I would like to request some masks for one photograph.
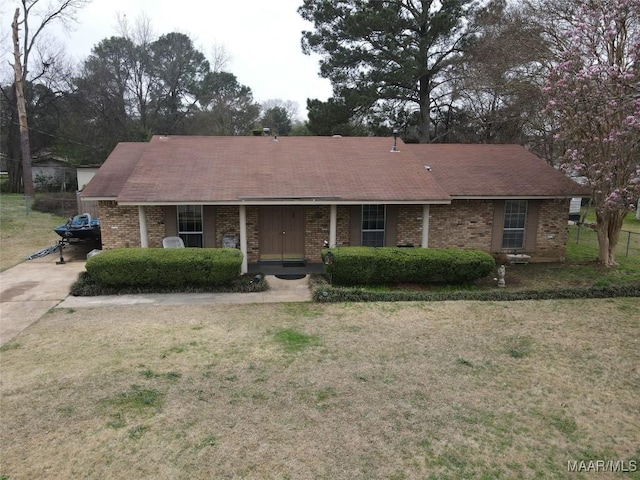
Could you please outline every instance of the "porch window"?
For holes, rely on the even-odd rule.
[[[526,219],[527,215],[527,209],[528,205],[526,200],[505,200],[504,224],[502,246],[503,249],[523,249],[524,247]]]
[[[183,240],[185,247],[197,247],[202,248],[204,244],[203,239],[203,211],[201,205],[180,205],[177,207],[178,223],[178,235]]]
[[[386,212],[385,205],[362,205],[362,240],[361,244],[364,246],[384,246],[385,230],[385,222]]]

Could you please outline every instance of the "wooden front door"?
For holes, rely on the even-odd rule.
[[[305,256],[304,248],[305,220],[305,212],[304,207],[289,206],[279,207],[264,207],[260,208],[259,227],[259,245],[261,261],[303,261]]]

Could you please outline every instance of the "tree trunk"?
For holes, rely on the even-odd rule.
[[[625,211],[603,211],[605,212],[596,211],[598,245],[599,251],[598,260],[604,265],[608,267],[616,265],[614,251],[617,245],[622,225],[627,212]]]
[[[26,106],[23,88],[23,67],[21,61],[19,46],[18,21],[20,10],[16,9],[14,20],[12,24],[14,48],[14,62],[15,84],[16,98],[20,129],[20,141],[22,156],[22,172],[24,191],[26,197],[33,198],[35,194],[32,176],[29,134],[27,119]]]
[[[20,153],[20,135],[18,123],[18,118],[15,100],[15,85],[11,88],[12,96],[9,101],[11,106],[10,115],[10,122],[5,132],[6,138],[6,153],[8,161],[9,193],[19,193],[23,191],[22,178],[22,167]]]
[[[418,127],[419,143],[430,143],[430,126],[431,122],[430,109],[430,78],[424,74],[419,81],[419,112]]]

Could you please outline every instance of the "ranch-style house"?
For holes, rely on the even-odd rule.
[[[406,144],[399,140],[375,137],[250,137],[154,136],[150,142],[119,143],[81,194],[83,199],[97,202],[102,228],[102,248],[131,247],[162,247],[163,237],[180,236],[187,247],[237,247],[244,253],[243,273],[251,266],[274,262],[320,263],[322,246],[375,246],[450,247],[480,249],[501,258],[508,254],[526,254],[533,261],[562,261],[565,256],[569,202],[572,197],[588,196],[588,191],[521,146],[473,144]]]

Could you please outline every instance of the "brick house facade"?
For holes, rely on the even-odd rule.
[[[531,256],[533,261],[564,261],[567,238],[567,216],[569,199],[555,200],[530,200],[530,212],[537,217],[526,230],[525,249],[502,248],[502,217],[495,217],[501,213],[496,207],[505,202],[498,200],[454,200],[448,205],[433,205],[429,207],[428,238],[428,248],[457,248],[476,249],[488,252],[498,257],[513,252],[525,253]],[[136,247],[140,245],[139,208],[120,206],[111,201],[100,201],[98,204],[102,221],[109,228],[103,228],[102,241],[103,249]],[[422,234],[422,207],[414,205],[387,205],[387,228],[384,246],[421,246]],[[240,238],[239,206],[206,206],[204,210],[204,246],[208,248],[218,248],[223,246],[223,237],[230,235]],[[320,252],[330,233],[330,205],[305,207],[304,260],[308,262],[320,262]],[[163,237],[178,235],[176,206],[155,207],[144,208],[147,219],[148,247],[161,249]],[[361,206],[342,206],[337,209],[337,224],[336,247],[361,245],[358,225],[360,220],[358,211]],[[259,230],[260,206],[247,207],[247,259],[249,263],[257,263],[260,259]]]
[[[257,137],[155,137],[148,143],[120,143],[82,193],[83,198],[97,202],[101,221],[103,248],[162,247],[162,238],[180,235],[188,246],[218,248],[227,245],[237,247],[244,253],[243,267],[262,261],[320,262],[320,253],[326,241],[332,246],[408,246],[428,248],[449,247],[484,250],[498,257],[515,252],[530,255],[532,261],[563,261],[567,239],[567,222],[570,197],[589,195],[583,188],[518,145],[406,145],[399,140],[397,149],[389,150],[388,138],[287,137],[276,139]]]

